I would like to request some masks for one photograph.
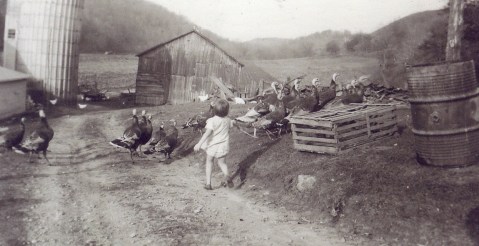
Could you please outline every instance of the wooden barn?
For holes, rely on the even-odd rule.
[[[243,69],[244,65],[228,54],[209,39],[197,31],[191,31],[164,43],[160,44],[138,54],[139,60],[136,84],[136,103],[150,105],[162,105],[166,103],[178,104],[198,101],[198,96],[208,94],[215,85],[210,77],[215,77],[222,81],[225,85],[231,85],[235,88],[248,88],[256,85],[248,85],[243,83],[251,83],[250,81],[241,79]]]

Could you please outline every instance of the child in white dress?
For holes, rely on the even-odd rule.
[[[234,126],[234,121],[227,117],[229,110],[229,103],[225,100],[221,99],[212,104],[214,115],[213,117],[208,119],[205,127],[206,131],[198,142],[194,147],[195,152],[199,151],[200,148],[206,151],[207,156],[206,159],[206,184],[204,188],[208,190],[212,190],[211,183],[212,166],[213,166],[214,159],[217,159],[218,165],[225,176],[225,181],[221,184],[229,187],[233,187],[233,183],[229,174],[227,165],[225,160],[229,150],[229,131],[232,126]]]

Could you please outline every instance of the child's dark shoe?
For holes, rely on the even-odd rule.
[[[221,182],[221,186],[226,187],[233,188],[234,186],[234,184],[231,178],[227,178],[225,181]]]
[[[206,184],[204,187],[204,189],[209,190],[213,190],[211,184]]]
[[[232,180],[230,179],[227,180],[227,185],[229,188],[233,188],[234,186],[234,184]]]

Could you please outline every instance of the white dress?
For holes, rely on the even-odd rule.
[[[224,117],[215,116],[207,120],[205,128],[212,130],[212,133],[202,145],[201,148],[205,150],[208,155],[216,158],[220,158],[226,156],[229,151],[229,130],[232,126],[232,122],[230,118]]]

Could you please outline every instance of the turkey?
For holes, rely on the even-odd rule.
[[[278,82],[272,82],[271,86],[274,93],[267,94],[266,98],[263,96],[258,96],[259,102],[251,109],[244,115],[237,118],[235,120],[240,123],[251,123],[255,121],[260,117],[270,112],[271,112],[270,105],[278,103],[282,98],[283,89],[284,89],[283,85]]]
[[[292,111],[295,107],[298,107],[300,101],[299,98],[299,91],[298,91],[300,80],[297,79],[293,81],[293,85],[291,88],[287,89],[286,85],[282,90],[283,91],[288,89],[289,93],[282,92],[283,96],[282,100],[286,109],[288,113]]]
[[[237,121],[247,123],[251,123],[255,121],[260,117],[270,112],[270,104],[266,103],[262,100],[258,103],[243,116],[239,117],[236,118]]]
[[[272,90],[273,91],[266,90],[263,92],[263,96],[260,96],[259,99],[260,99],[266,103],[271,104],[277,104],[280,99],[281,95],[281,91],[283,87],[284,86],[280,83],[275,81],[271,84]]]
[[[14,148],[15,152],[23,154],[29,153],[29,162],[31,162],[31,157],[33,153],[39,154],[41,151],[43,155],[49,166],[51,164],[46,155],[49,143],[52,139],[54,135],[54,131],[49,125],[44,111],[41,109],[39,112],[40,121],[38,126],[34,129],[27,139],[20,145]]]
[[[146,116],[146,112],[144,109],[142,112],[141,120],[139,123],[139,127],[141,131],[141,133],[139,141],[139,153],[143,153],[141,151],[141,146],[146,144],[147,143],[148,143],[151,138],[153,130],[151,119],[151,115]]]
[[[185,129],[191,127],[195,130],[193,131],[199,131],[201,135],[202,134],[202,130],[206,125],[206,120],[214,116],[213,110],[212,106],[214,102],[212,102],[208,111],[206,112],[201,112],[190,118],[182,125],[182,129]]]
[[[151,140],[149,144],[149,148],[143,153],[148,154],[152,154],[156,152],[164,153],[166,159],[171,159],[171,154],[177,146],[178,142],[178,131],[176,127],[176,120],[169,120],[173,123],[169,125],[162,124],[159,129],[153,135]]]
[[[337,85],[336,80],[339,75],[336,73],[334,73],[330,82],[329,87],[326,87],[318,88],[318,103],[317,110],[319,110],[323,108],[327,103],[335,99],[336,97],[336,93]]]
[[[1,146],[9,150],[12,150],[12,147],[19,145],[23,139],[23,138],[25,131],[25,126],[24,121],[25,123],[25,119],[23,116],[20,121],[20,125],[19,126],[15,126],[6,129],[6,133],[4,135],[0,135],[0,146]]]
[[[358,103],[362,103],[364,99],[364,93],[365,89],[364,85],[356,80],[353,80],[351,83],[346,86],[346,90],[345,93],[343,93],[341,101],[343,104]]]
[[[310,85],[308,86],[304,86],[303,88],[299,89],[298,88],[299,93],[298,106],[301,110],[308,113],[313,112],[317,110],[318,100],[319,99],[318,90],[314,85]],[[315,83],[314,79],[312,83]]]
[[[140,144],[141,129],[140,128],[139,124],[138,117],[136,114],[136,109],[133,109],[133,122],[124,132],[122,137],[115,139],[110,142],[110,144],[116,147],[124,148],[129,150],[130,152],[130,156],[133,163],[134,163],[133,156],[134,153],[136,153],[136,150]]]
[[[282,130],[286,127],[288,123],[285,119],[286,113],[286,111],[284,107],[284,103],[280,100],[277,105],[273,107],[272,111],[269,113],[260,118],[256,121],[252,123],[251,124],[251,125],[254,129],[253,137],[257,138],[256,133],[257,129],[262,129],[266,131],[267,135],[271,138],[272,131],[276,129],[280,129],[279,132],[280,135]]]
[[[271,83],[271,88],[269,88],[265,89],[261,95],[256,95],[255,97],[249,98],[242,99],[246,102],[259,101],[261,100],[265,102],[271,104],[275,104],[276,102],[277,104],[279,91],[282,85],[279,82],[275,81]]]
[[[284,106],[289,110],[289,115],[285,118],[289,120],[291,116],[298,115],[302,115],[320,110],[327,104],[332,101],[336,98],[336,94],[337,86],[336,80],[339,75],[340,74],[334,73],[331,80],[328,85],[320,82],[318,78],[312,80],[311,85],[307,85],[300,88],[299,83],[292,88],[296,88],[297,93],[299,94],[298,99],[288,103]]]

